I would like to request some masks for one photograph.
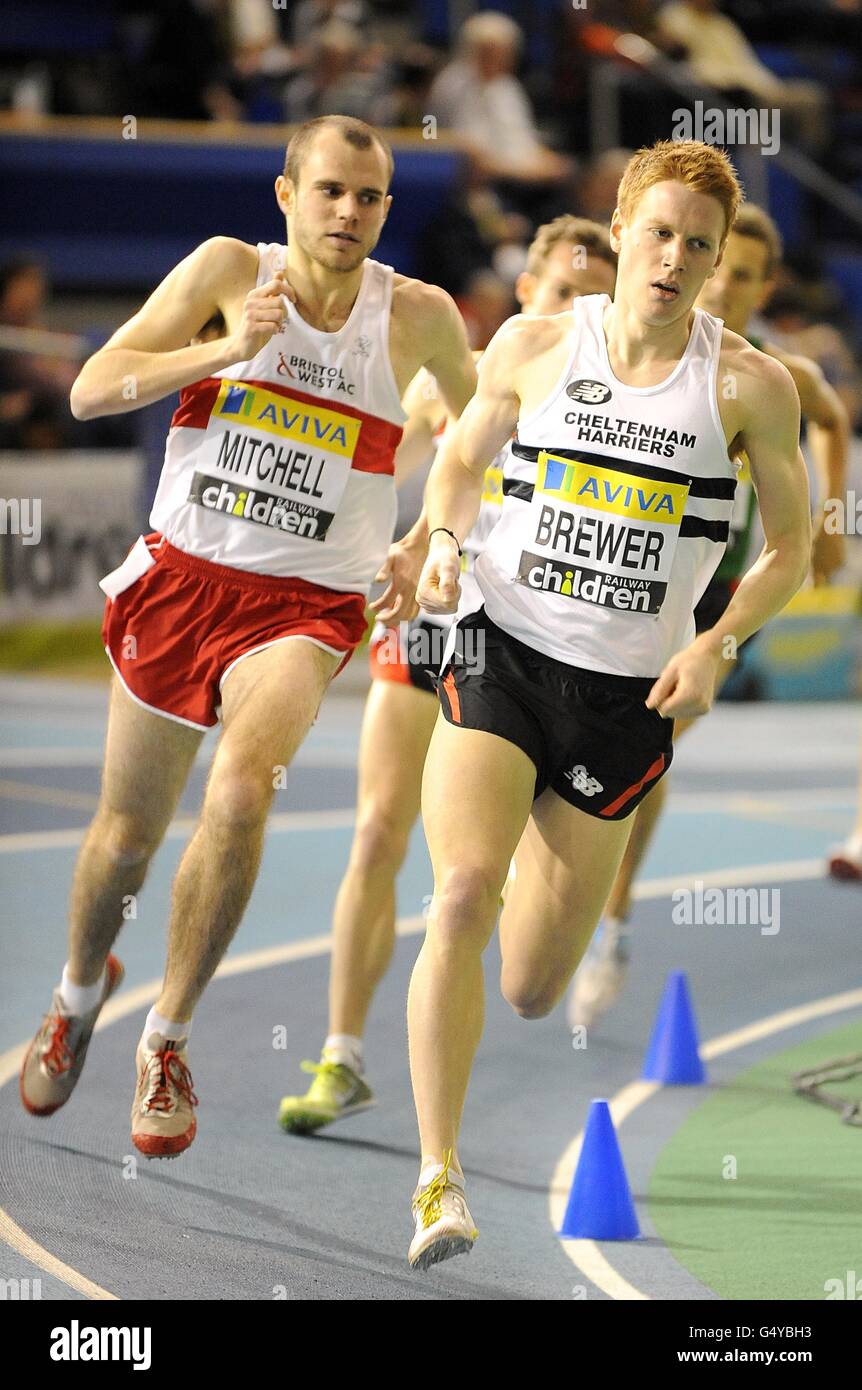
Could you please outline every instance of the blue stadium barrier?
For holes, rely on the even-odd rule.
[[[857,350],[862,351],[862,251],[857,247],[840,247],[830,246],[823,258],[824,271],[838,287],[844,305],[852,315],[856,326]]]
[[[766,161],[769,196],[768,205],[770,213],[778,225],[787,250],[794,250],[806,241],[805,195],[802,186],[794,177],[774,164],[770,159]]]
[[[0,175],[16,195],[0,201],[0,258],[24,249],[44,257],[57,288],[148,289],[193,247],[214,234],[231,235],[250,242],[284,239],[284,221],[275,202],[273,183],[283,166],[284,144],[184,142],[152,138],[122,139],[122,122],[118,117],[116,135],[93,139],[27,136],[0,133]],[[394,202],[375,256],[407,274],[415,273],[417,240],[461,175],[463,156],[429,141],[427,147],[395,148]]]
[[[0,53],[33,55],[102,53],[116,47],[116,22],[118,5],[115,0],[88,0],[88,4],[75,0],[29,0],[4,0],[0,30]]]
[[[823,46],[814,46],[810,52],[777,44],[759,43],[753,46],[758,58],[773,74],[782,79],[793,79],[800,78],[828,82],[834,86],[852,81],[856,68],[856,58],[849,52]]]

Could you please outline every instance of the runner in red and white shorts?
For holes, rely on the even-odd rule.
[[[422,613],[394,628],[379,623],[371,642],[372,686],[367,699],[360,744],[358,808],[349,864],[336,901],[329,995],[329,1024],[319,1063],[303,1063],[315,1076],[306,1096],[287,1095],[281,1103],[280,1122],[290,1132],[307,1133],[374,1104],[364,1069],[363,1034],[374,993],[389,964],[394,946],[396,917],[395,884],[419,810],[422,770],[438,710],[436,682],[454,615]],[[564,215],[539,229],[529,251],[526,268],[516,283],[515,292],[525,316],[553,314],[570,307],[575,297],[613,290],[616,262],[607,229],[584,219]],[[504,488],[516,485],[520,467],[507,445],[486,469],[478,518],[464,544],[461,571],[462,610],[480,607],[482,596],[473,575],[473,565],[502,512]],[[412,383],[402,403],[409,416],[395,465],[399,475],[428,462],[446,424],[446,410],[432,376],[423,370]]]
[[[380,571],[391,581],[376,608],[390,618],[412,610],[417,564],[409,545],[390,548],[395,520],[394,458],[405,420],[400,397],[421,367],[433,371],[447,408],[456,418],[475,390],[475,369],[461,318],[449,295],[371,259],[391,203],[392,152],[380,133],[353,118],[323,117],[298,128],[274,190],[287,227],[287,243],[250,245],[223,236],[206,241],[172,271],[140,310],[84,367],[72,391],[72,409],[81,419],[133,409],[179,392],[147,535],[140,537],[122,565],[101,582],[107,598],[103,637],[114,673],[100,804],[77,861],[72,892],[69,957],[49,1011],[22,1065],[20,1090],[29,1113],[48,1116],[65,1103],[77,1082],[100,1008],[123,977],[111,947],[170,822],[205,730],[222,722],[200,818],[174,880],[166,973],[161,994],[146,1021],[137,1054],[131,1138],[147,1158],[180,1154],[195,1138],[194,1093],[186,1049],[194,1008],[234,935],[255,882],[277,768],[289,765],[316,715],[327,686],[364,635],[367,591]],[[200,332],[221,313],[223,336]]]

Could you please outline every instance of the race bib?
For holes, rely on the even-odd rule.
[[[659,613],[665,596],[691,480],[659,481],[626,471],[624,467],[567,459],[542,451],[537,460],[537,478],[530,507],[531,548],[522,552],[514,580],[537,592],[554,594],[613,609],[654,616]]]
[[[280,530],[302,539],[324,541],[344,493],[363,422],[322,404],[305,402],[262,388],[224,379],[209,418],[204,457],[209,465],[193,474],[188,501],[217,512],[247,523]]]

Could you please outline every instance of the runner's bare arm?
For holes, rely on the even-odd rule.
[[[741,582],[728,609],[720,621],[721,636],[733,634],[740,644],[783,608],[805,580],[811,539],[807,479],[798,445],[800,410],[795,386],[785,367],[758,353],[758,377],[748,376],[743,389],[748,393],[748,419],[742,433],[742,446],[748,455],[765,537],[764,551]]]
[[[386,623],[411,619],[419,611],[414,594],[428,548],[427,512],[424,503],[419,517],[406,534],[391,546],[386,560],[375,578],[375,582],[388,584],[383,593],[369,605],[370,612]],[[397,487],[430,460],[433,437],[447,416],[447,412],[438,381],[423,367],[410,384],[402,400],[402,406],[409,416],[395,458],[395,480]],[[474,351],[472,355],[476,361],[481,357],[481,352]],[[450,429],[453,417],[448,416]]]
[[[436,379],[423,367],[411,381],[402,399],[402,407],[408,417],[404,426],[404,432],[395,455],[394,465],[396,487],[400,487],[424,465],[429,462],[434,434],[446,417],[446,408]]]
[[[485,469],[510,438],[517,424],[520,401],[513,383],[518,366],[530,347],[532,326],[529,320],[511,320],[504,324],[492,340],[481,361],[477,391],[448,433],[429,475],[424,501],[431,535],[428,557],[416,592],[419,603],[430,612],[454,612],[458,602],[460,565],[455,542],[446,532],[451,530],[460,545],[478,517]]]
[[[284,317],[279,294],[290,294],[285,279],[279,277],[247,295],[240,328],[230,336],[189,347],[190,340],[217,310],[223,312],[226,302],[235,301],[245,286],[255,284],[258,257],[255,249],[233,238],[216,237],[202,244],[169,273],[138,312],[115,332],[111,339],[84,364],[72,388],[70,402],[73,415],[80,420],[128,412],[158,400],[233,363],[253,357],[278,328]]]
[[[844,497],[846,489],[850,434],[849,415],[840,397],[826,379],[818,364],[808,358],[789,355],[770,347],[770,353],[783,363],[791,373],[799,395],[802,413],[808,423],[808,442],[812,458],[818,474],[819,494],[815,508],[815,521],[811,560],[812,575],[816,584],[825,582],[844,564],[846,547],[844,534],[825,530],[825,504],[826,499]]]
[[[674,656],[656,681],[646,703],[666,717],[694,717],[710,710],[721,660],[733,658],[737,647],[786,605],[807,577],[811,534],[806,473],[799,448],[799,401],[791,376],[781,364],[761,353],[754,354],[753,365],[739,375],[743,425],[738,442],[748,455],[765,537],[762,554],[741,581],[723,615],[713,627],[699,635],[690,646]]]
[[[465,324],[452,297],[437,286],[422,285],[420,299],[414,299],[415,309],[414,321],[417,340],[424,348],[424,365],[438,383],[446,409],[451,416],[458,418],[474,394],[477,383],[476,367],[467,337]]]
[[[416,615],[415,589],[427,551],[427,527],[424,506],[418,519],[406,534],[391,545],[383,565],[375,577],[375,583],[385,583],[387,588],[369,605],[369,610],[382,621],[389,623],[408,620]],[[409,385],[402,399],[402,407],[408,416],[394,460],[395,483],[398,488],[430,460],[434,433],[447,415],[436,379],[422,367]]]

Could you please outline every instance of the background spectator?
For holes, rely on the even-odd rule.
[[[363,47],[361,35],[353,26],[339,19],[333,19],[312,33],[307,46],[308,64],[288,85],[284,99],[285,120],[299,123],[331,112],[368,120],[373,102],[380,93],[381,81],[372,73],[360,70],[360,59]]]
[[[506,284],[493,270],[477,271],[471,278],[464,293],[457,302],[466,323],[470,344],[473,349],[484,349],[504,321],[517,311],[518,306],[513,296],[511,286]]]
[[[608,225],[616,205],[618,186],[625,168],[633,152],[629,149],[615,148],[599,154],[587,164],[580,178],[578,193],[578,209],[581,216]]]
[[[364,32],[360,36],[365,37],[369,19],[369,7],[365,0],[300,0],[295,6],[292,22],[291,42],[301,49],[309,44],[317,32],[331,21],[336,19]]]
[[[484,11],[466,22],[459,33],[456,58],[443,69],[431,87],[430,106],[440,126],[451,129],[463,138],[481,176],[506,186],[507,196],[537,216],[548,217],[550,200],[540,198],[538,190],[558,189],[570,207],[574,198],[574,161],[553,151],[541,139],[528,98],[514,72],[523,38],[521,29],[507,16],[494,11]]]
[[[763,317],[770,323],[770,337],[787,351],[809,357],[818,363],[827,379],[841,398],[848,412],[852,427],[862,429],[862,376],[846,338],[835,324],[826,320],[822,310],[830,303],[835,310],[834,292],[821,281],[805,281],[785,266],[781,273],[778,287],[763,311]]]
[[[23,348],[18,352],[8,346],[0,347],[0,448],[30,450],[96,446],[127,447],[134,439],[134,425],[129,416],[117,416],[89,422],[75,421],[69,409],[69,392],[87,352],[79,352],[80,340],[68,334],[68,350],[51,355],[26,350],[26,330],[46,329],[48,284],[43,264],[36,258],[21,254],[0,266],[0,327],[20,332]],[[63,334],[52,333],[59,350],[63,347]]]
[[[816,150],[823,148],[829,139],[828,102],[826,93],[817,83],[801,78],[780,79],[760,61],[742,31],[734,21],[719,11],[718,0],[671,0],[659,13],[659,29],[666,38],[680,45],[697,80],[724,92],[741,91],[761,104],[777,106],[789,118],[796,138]]]

